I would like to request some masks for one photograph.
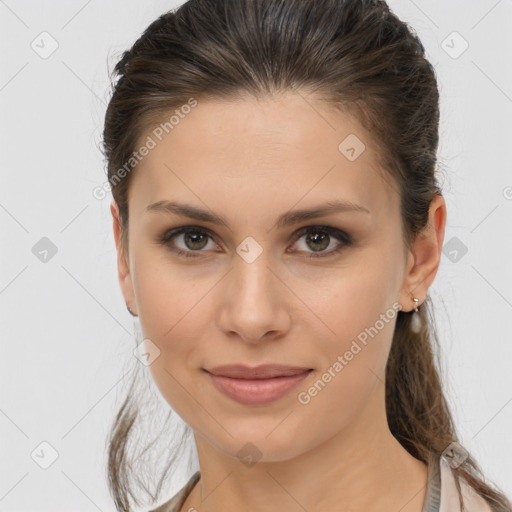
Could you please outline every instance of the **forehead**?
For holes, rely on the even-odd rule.
[[[152,125],[139,138],[138,147],[152,139],[151,148],[135,168],[129,192],[130,209],[143,210],[148,204],[161,200],[181,199],[185,196],[199,204],[232,205],[234,213],[254,209],[256,205],[289,209],[300,200],[300,207],[326,200],[341,199],[362,204],[379,213],[393,214],[398,211],[397,188],[390,178],[380,167],[378,150],[370,134],[366,132],[356,118],[310,96],[290,92],[276,97],[259,99],[249,96],[232,100],[218,99],[197,99],[197,105],[174,116],[173,123]],[[164,123],[174,115],[170,113],[162,118]]]

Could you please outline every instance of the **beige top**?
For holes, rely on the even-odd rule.
[[[434,459],[436,462],[428,466],[428,480],[425,501],[421,512],[461,512],[458,492],[456,487],[454,475],[448,463],[442,457]],[[191,477],[185,486],[170,500],[159,506],[159,507],[147,512],[179,512],[190,492],[200,478],[200,472],[196,471]],[[492,510],[487,502],[479,495],[462,479],[460,479],[461,490],[465,507],[464,512],[492,512]]]

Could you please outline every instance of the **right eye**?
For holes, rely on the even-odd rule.
[[[179,228],[168,230],[159,238],[159,242],[167,247],[179,256],[190,257],[197,257],[199,256],[192,253],[196,252],[205,252],[201,250],[207,246],[208,238],[212,239],[210,232],[202,228],[191,226],[185,226]],[[183,234],[182,243],[182,247],[176,244],[175,240]]]

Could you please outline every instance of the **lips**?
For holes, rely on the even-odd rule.
[[[308,368],[277,365],[264,365],[252,368],[242,365],[227,365],[211,368],[205,371],[210,378],[215,388],[225,396],[239,403],[246,405],[264,405],[277,400],[286,395],[313,371]]]
[[[207,370],[209,374],[238,379],[266,379],[278,377],[286,377],[298,375],[312,369],[311,368],[292,366],[286,366],[274,364],[269,364],[267,365],[261,365],[253,368],[243,365],[230,365],[218,366]]]

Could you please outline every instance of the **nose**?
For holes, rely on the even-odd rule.
[[[217,297],[220,310],[216,316],[219,328],[228,337],[238,337],[246,343],[257,344],[263,341],[282,337],[290,328],[291,322],[289,307],[289,292],[286,287],[276,275],[276,270],[272,269],[264,250],[257,259],[249,263],[237,255],[234,260],[232,269],[225,278],[223,286],[219,289]]]

